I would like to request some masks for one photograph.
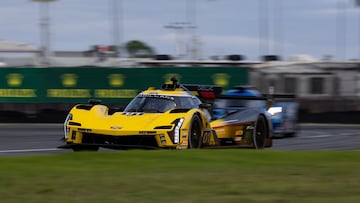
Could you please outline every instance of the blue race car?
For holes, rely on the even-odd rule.
[[[223,94],[223,98],[227,98],[228,101],[219,105],[219,101],[215,101],[214,110],[214,118],[224,117],[226,113],[225,109],[227,109],[235,107],[239,109],[259,109],[259,112],[267,112],[263,114],[268,116],[271,121],[272,137],[294,136],[298,129],[298,110],[299,106],[297,102],[290,100],[296,97],[292,95],[276,94],[263,94],[256,88],[252,86],[237,86],[232,89],[227,91]]]

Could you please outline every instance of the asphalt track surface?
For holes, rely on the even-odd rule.
[[[48,154],[62,153],[71,151],[72,150],[56,148],[64,143],[61,138],[63,137],[63,124],[16,124],[0,124],[0,156],[19,155]],[[293,137],[279,138],[273,139],[273,148],[268,148],[265,150],[285,150],[289,151],[300,150],[360,150],[360,125],[347,125],[325,124],[301,124],[297,135]]]

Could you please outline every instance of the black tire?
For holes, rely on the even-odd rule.
[[[195,114],[192,119],[189,131],[188,146],[188,148],[201,148],[202,142],[202,136],[201,138],[202,132],[201,121],[198,115]]]
[[[97,151],[99,150],[99,146],[84,146],[78,145],[80,146],[73,146],[72,149],[74,152],[85,151]]]
[[[268,131],[268,126],[267,128],[266,120],[264,116],[260,115],[257,120],[255,126],[255,128],[253,134],[253,147],[256,149],[263,149],[265,146],[266,139]]]

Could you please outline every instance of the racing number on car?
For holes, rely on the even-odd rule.
[[[202,145],[208,145],[210,141],[210,132],[205,131],[202,137]]]

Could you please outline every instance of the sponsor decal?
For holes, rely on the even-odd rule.
[[[6,76],[7,80],[7,82],[8,86],[15,87],[21,86],[23,81],[23,77],[24,78],[22,74],[16,73],[11,73]]]
[[[25,98],[32,98],[37,97],[35,89],[0,89],[0,97],[8,97]]]
[[[181,143],[181,145],[188,145],[188,140],[183,140]]]
[[[63,74],[61,75],[62,85],[65,87],[73,87],[77,85],[77,78],[78,78],[76,74],[69,73],[67,74]]]
[[[187,133],[185,132],[182,133],[182,138],[187,138]]]
[[[213,87],[211,86],[206,86],[200,85],[199,87],[198,85],[198,90],[201,91],[211,91],[212,92],[213,91]]]
[[[122,126],[111,126],[110,128],[114,130],[117,130],[122,129]]]
[[[95,89],[94,92],[94,96],[97,98],[133,98],[137,95],[138,91],[139,90],[133,89]]]
[[[83,132],[92,132],[92,130],[91,129],[83,128],[78,128],[78,131]]]
[[[139,97],[153,98],[166,99],[170,100],[174,100],[174,98],[175,97],[166,95],[150,94],[139,94]]]
[[[254,126],[248,126],[247,125],[246,130],[251,130],[255,129]]]
[[[237,130],[236,132],[235,130],[235,135],[238,136],[240,136],[244,134],[243,130]]]
[[[90,98],[91,96],[91,90],[89,89],[48,89],[47,92],[47,97],[56,98]]]
[[[224,87],[229,85],[229,80],[231,76],[227,75],[229,74],[223,73],[217,73],[212,76],[212,77],[214,84],[221,86],[223,86]]]
[[[156,131],[139,131],[139,134],[142,135],[155,135],[156,133]]]
[[[242,137],[236,137],[234,139],[236,142],[240,142],[242,139]]]
[[[110,86],[113,87],[120,87],[124,85],[125,76],[121,74],[111,74],[108,76],[108,80],[110,81],[108,81]]]

